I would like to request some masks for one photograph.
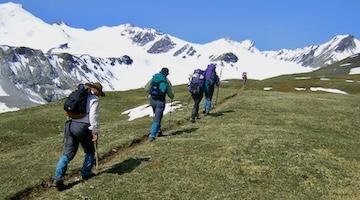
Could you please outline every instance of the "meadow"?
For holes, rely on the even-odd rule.
[[[2,132],[0,139],[1,162],[0,167],[1,178],[0,199],[347,199],[360,199],[360,141],[359,130],[360,126],[359,107],[360,94],[358,76],[337,76],[325,81],[314,74],[298,74],[277,77],[261,81],[251,80],[244,86],[240,80],[227,80],[222,82],[220,89],[215,91],[212,115],[203,116],[193,124],[189,120],[193,103],[185,85],[174,86],[175,101],[180,101],[182,108],[164,116],[162,123],[164,135],[151,143],[146,140],[153,118],[144,117],[128,122],[128,115],[120,115],[124,111],[148,103],[147,94],[141,89],[118,92],[107,92],[106,97],[101,97],[98,151],[100,156],[99,169],[95,171],[98,175],[87,181],[81,181],[80,169],[83,161],[83,152],[80,148],[74,160],[70,163],[65,182],[71,188],[61,192],[49,186],[53,177],[56,164],[63,151],[63,131],[65,120],[62,108],[63,100],[41,106],[18,111],[0,114],[0,125]],[[337,88],[349,93],[345,95],[326,92],[313,92],[307,88],[314,87]],[[296,91],[294,87],[306,87],[305,91]],[[273,89],[265,92],[264,87],[270,87]],[[297,79],[297,77],[311,77],[306,79]]]

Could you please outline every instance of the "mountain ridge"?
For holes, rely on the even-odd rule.
[[[314,45],[294,50],[267,51],[261,52],[251,40],[235,41],[230,38],[223,38],[204,44],[191,43],[172,36],[152,28],[142,28],[129,24],[124,24],[113,27],[104,26],[88,31],[84,29],[69,27],[65,22],[57,21],[49,25],[23,9],[21,5],[12,3],[0,4],[0,23],[3,29],[0,33],[0,68],[2,75],[1,87],[9,100],[0,102],[8,108],[24,108],[34,104],[40,104],[50,102],[66,96],[77,82],[101,82],[106,90],[125,90],[143,87],[152,74],[157,72],[163,67],[168,67],[170,71],[170,79],[174,85],[187,83],[189,74],[196,68],[204,68],[210,63],[218,64],[217,72],[222,75],[221,79],[235,78],[240,79],[242,72],[246,71],[251,79],[263,79],[284,74],[308,72],[335,62],[360,51],[360,42],[352,35],[340,35],[335,37],[327,43],[318,46]],[[25,100],[29,99],[29,103],[23,103],[15,104],[12,99],[15,94]]]

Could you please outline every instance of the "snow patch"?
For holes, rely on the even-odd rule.
[[[307,89],[304,87],[298,87],[293,89],[296,89],[294,90],[301,91],[305,91]]]
[[[360,67],[355,67],[351,69],[349,73],[349,75],[360,74]]]
[[[343,94],[348,94],[347,92],[337,89],[326,88],[318,87],[310,87],[310,90],[315,92],[317,91],[321,91],[334,93]]]
[[[345,82],[356,82],[353,80],[345,80]]]
[[[19,108],[10,108],[5,105],[5,103],[1,103],[0,101],[0,113],[9,112],[19,110]]]
[[[311,79],[311,77],[297,77],[294,79],[298,80],[302,80]]]
[[[9,94],[7,94],[2,88],[0,84],[0,96],[9,96]]]
[[[264,89],[262,90],[268,91],[274,89],[271,87],[264,87]]]
[[[131,121],[135,119],[147,116],[149,117],[153,117],[154,115],[152,108],[149,104],[145,104],[125,111],[120,114],[123,115],[127,114],[129,117],[128,121]],[[165,115],[170,112],[174,112],[177,109],[181,108],[182,106],[179,101],[177,101],[170,103],[166,103],[165,107],[164,114]]]
[[[340,67],[348,66],[352,64],[350,63],[347,63],[340,65]]]

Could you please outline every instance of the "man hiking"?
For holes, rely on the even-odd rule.
[[[169,74],[169,69],[167,68],[162,68],[160,72],[155,74],[145,87],[145,89],[149,94],[149,98],[150,104],[152,107],[154,113],[154,117],[149,136],[149,141],[152,142],[156,137],[161,135],[162,134],[161,127],[161,122],[165,108],[165,103],[166,103],[165,99],[166,95],[173,100],[174,96],[174,95],[171,82],[166,78]]]
[[[204,108],[203,112],[205,115],[209,115],[210,113],[212,101],[212,98],[214,93],[215,85],[218,86],[220,86],[220,81],[218,76],[216,73],[216,64],[209,64],[207,67],[206,71],[205,69],[205,82],[204,89],[205,97],[203,107]]]
[[[102,90],[102,85],[98,82],[92,84],[88,84],[88,83],[84,85],[87,92],[86,107],[86,113],[87,113],[84,117],[77,119],[68,116],[65,124],[64,137],[64,141],[65,145],[63,154],[60,158],[56,167],[54,179],[52,186],[55,186],[60,191],[67,189],[67,186],[63,183],[63,178],[67,169],[68,164],[75,156],[77,151],[80,143],[84,150],[85,154],[83,165],[81,172],[83,180],[87,180],[95,175],[91,171],[94,164],[94,155],[95,151],[94,142],[98,140],[98,126],[99,104],[99,96],[106,96]]]
[[[246,85],[247,77],[247,72],[243,72],[242,76],[243,84],[244,85]]]
[[[190,121],[193,123],[195,123],[195,119],[200,119],[198,112],[199,112],[199,106],[204,94],[204,86],[205,82],[204,71],[200,69],[195,69],[193,73],[190,78],[190,80],[188,86],[188,90],[190,93],[194,101],[194,105],[192,111]]]

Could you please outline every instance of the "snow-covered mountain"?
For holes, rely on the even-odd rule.
[[[127,24],[111,27],[100,27],[90,31],[82,29],[69,27],[66,23],[59,21],[52,24],[48,24],[23,9],[21,5],[12,3],[0,4],[0,112],[4,112],[12,109],[23,108],[53,101],[69,94],[75,83],[82,82],[101,82],[106,91],[125,90],[143,87],[153,74],[157,72],[163,67],[168,67],[170,71],[169,78],[174,85],[187,83],[189,74],[196,68],[205,69],[209,63],[218,63],[217,71],[222,79],[241,78],[242,72],[246,71],[250,79],[263,79],[284,74],[307,72],[331,63],[360,51],[359,41],[350,35],[337,36],[327,43],[319,46],[311,46],[299,49],[261,52],[257,49],[252,41],[248,40],[239,42],[228,38],[224,38],[205,44],[197,44],[188,42],[151,28],[142,28]]]
[[[303,48],[299,48],[294,50],[283,49],[278,51],[267,51],[261,52],[266,56],[282,60],[293,62],[306,66],[316,68],[320,68],[341,60],[360,52],[360,41],[356,39],[351,35],[339,35],[336,36],[328,42],[319,46],[313,45],[308,46]]]

